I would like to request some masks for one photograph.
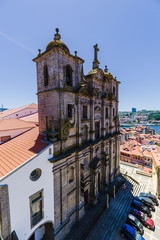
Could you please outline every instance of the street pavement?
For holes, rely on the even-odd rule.
[[[120,234],[121,229],[123,225],[126,221],[128,213],[129,213],[130,207],[131,202],[134,196],[139,195],[140,192],[147,192],[151,191],[154,195],[153,179],[149,177],[142,175],[136,173],[137,168],[128,165],[120,164],[121,172],[122,173],[132,177],[140,183],[140,185],[136,184],[133,180],[127,177],[126,181],[127,187],[125,191],[122,187],[118,192],[116,197],[111,204],[108,210],[106,209],[103,213],[98,220],[96,224],[89,234],[86,240],[121,240],[123,239]],[[144,228],[144,232],[143,236],[145,240],[160,240],[160,206],[157,206],[155,212],[152,212],[152,218],[155,223],[155,231],[152,231],[145,227]]]
[[[121,170],[121,172],[126,173],[138,181],[139,183],[144,185],[144,191],[147,192],[151,191],[151,193],[155,194],[154,192],[153,181],[151,177],[147,177],[143,175],[137,174],[136,173],[136,168],[132,167],[122,164],[120,164]],[[155,231],[151,231],[151,230],[145,227],[144,228],[144,232],[143,236],[145,240],[160,240],[160,205],[158,206],[154,207],[156,208],[156,212],[152,212],[152,219],[155,223]],[[123,239],[120,235],[120,231],[122,227],[126,220],[127,215],[126,217],[125,214],[121,222],[121,223],[116,230],[116,231],[112,239],[115,240],[119,240]],[[160,201],[159,200],[159,205],[160,203]]]

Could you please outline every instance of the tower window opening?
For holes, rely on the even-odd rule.
[[[115,97],[115,87],[113,87],[113,94]]]
[[[66,71],[66,83],[68,86],[72,86],[72,68],[68,65],[67,64]]]
[[[48,84],[48,68],[46,64],[44,67],[44,86],[47,86]]]

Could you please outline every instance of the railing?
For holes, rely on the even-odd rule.
[[[126,173],[122,175],[125,177],[126,176],[127,177],[134,181],[136,184],[140,185],[140,183],[132,177],[128,175]]]

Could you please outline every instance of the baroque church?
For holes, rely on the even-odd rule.
[[[65,234],[70,230],[71,226],[85,214],[85,206],[88,204],[95,204],[100,193],[106,191],[109,185],[119,173],[119,165],[120,153],[119,149],[120,143],[119,120],[118,115],[118,90],[120,82],[109,73],[107,67],[103,70],[99,67],[98,54],[99,49],[97,43],[94,47],[94,55],[93,66],[86,76],[83,72],[83,66],[84,60],[77,55],[77,50],[73,56],[65,43],[61,41],[61,37],[58,27],[54,36],[54,40],[47,45],[45,52],[41,53],[40,49],[37,57],[32,60],[36,62],[37,72],[37,88],[39,121],[39,131],[44,135],[44,139],[53,143],[53,157],[49,159],[53,167],[53,182],[54,188],[52,193],[54,201],[54,239],[62,239]]]

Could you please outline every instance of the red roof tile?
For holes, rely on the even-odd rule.
[[[29,123],[25,121],[18,119],[1,119],[0,122],[0,131],[13,130],[19,129],[32,128],[36,126],[32,123]]]
[[[49,143],[42,142],[43,135],[39,135],[39,129],[38,127],[34,127],[34,128],[16,137],[11,140],[0,145],[0,178],[6,175],[27,161],[27,160],[35,155],[49,145]]]
[[[11,109],[6,110],[2,112],[0,112],[0,118],[3,118],[15,113],[21,111],[21,110],[29,108],[30,109],[37,109],[38,111],[38,105],[34,103],[30,104],[17,108]]]
[[[19,119],[29,122],[38,123],[38,113],[36,113],[20,118]]]

